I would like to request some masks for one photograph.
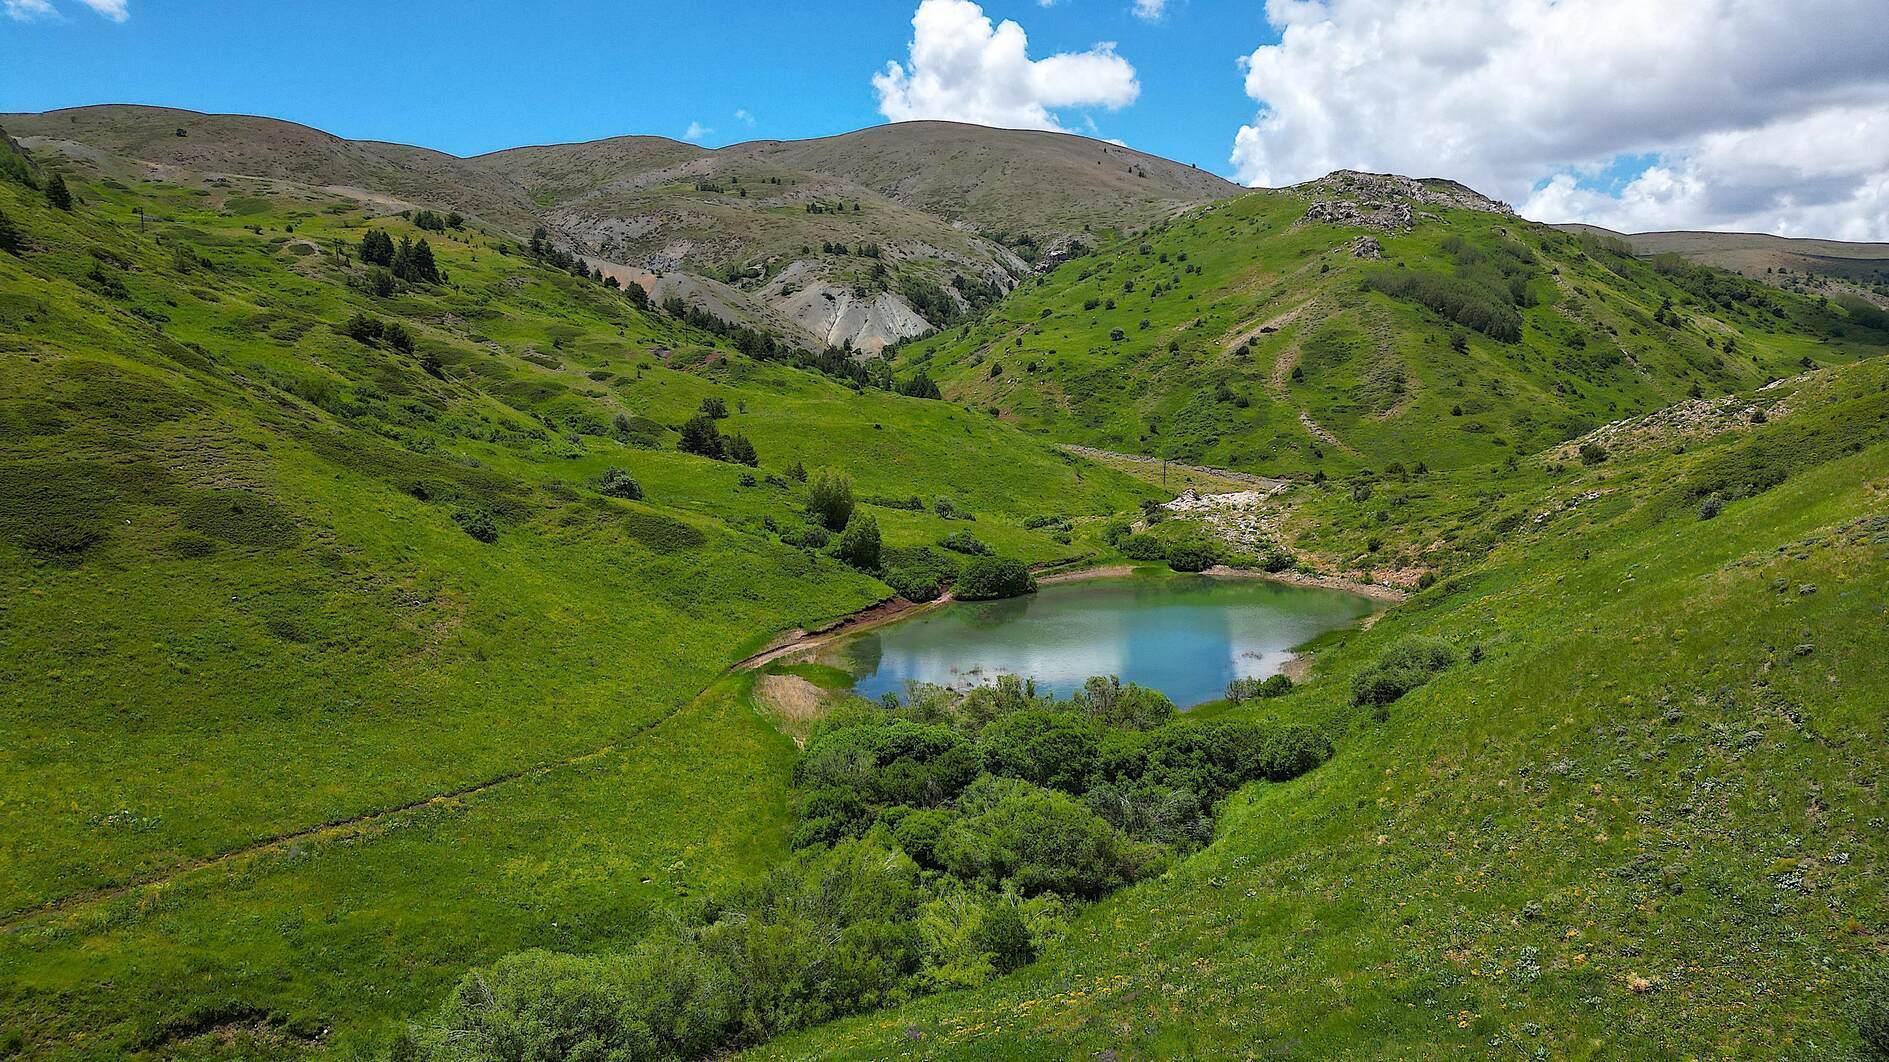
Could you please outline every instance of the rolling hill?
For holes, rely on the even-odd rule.
[[[874,349],[961,317],[1005,292],[1041,258],[1100,232],[1137,229],[1182,208],[1237,192],[1219,177],[1132,150],[1072,136],[919,121],[809,141],[741,144],[713,151],[658,137],[623,137],[589,143],[518,148],[466,159],[420,148],[346,140],[292,123],[149,107],[103,106],[0,118],[33,149],[65,153],[118,174],[176,181],[263,179],[348,195],[384,212],[421,207],[461,212],[497,232],[523,238],[540,224],[593,267],[641,284],[660,302],[675,297],[736,323],[788,334],[804,345]]]
[[[1522,220],[1457,183],[1344,172],[1298,188],[1230,195],[1187,168],[1115,157],[1086,140],[924,126],[710,152],[651,137],[460,159],[254,120],[113,107],[7,120],[0,173],[0,943],[0,1057],[72,1059],[629,1057],[655,1043],[766,1057],[1853,1057],[1889,1046],[1885,620],[1889,548],[1889,332],[1854,307]],[[895,610],[984,571],[1091,567],[1162,580],[1206,564],[1320,585],[1398,589],[1376,623],[1317,639],[1290,686],[1167,719],[1144,690],[1058,703],[1015,688],[864,703],[832,668],[755,653],[868,608]],[[969,274],[982,261],[1011,279],[882,360],[827,356],[792,316],[796,293]],[[1188,461],[1191,480],[1249,487],[1231,524],[1164,491],[1159,457]],[[528,239],[537,226],[618,246],[580,274]],[[666,291],[777,325],[766,337],[663,302]],[[914,137],[978,181],[904,173]],[[662,267],[653,303],[620,285]],[[806,695],[791,715],[763,682]],[[796,240],[850,245],[801,257]]]
[[[1380,176],[1341,174],[1289,190],[1253,192],[1188,213],[1037,278],[976,323],[901,346],[898,364],[937,379],[950,397],[1071,442],[1267,474],[1330,475],[1393,463],[1459,468],[1534,453],[1610,422],[1697,396],[1743,388],[1881,350],[1886,336],[1875,328],[1853,332],[1846,311],[1712,270],[1639,261],[1618,244],[1523,221],[1465,188]]]
[[[1880,305],[1889,306],[1889,244],[1781,237],[1767,234],[1682,231],[1623,234],[1595,226],[1561,225],[1565,231],[1592,233],[1627,242],[1637,254],[1649,257],[1671,253],[1697,263],[1736,272],[1756,280],[1801,290],[1861,295]]]

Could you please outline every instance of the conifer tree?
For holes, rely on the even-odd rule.
[[[70,212],[73,208],[73,201],[70,193],[61,175],[56,174],[51,177],[46,187],[46,195],[48,203],[54,208]]]

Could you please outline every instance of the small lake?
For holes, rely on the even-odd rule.
[[[1178,576],[1169,578],[1130,577],[1051,584],[1031,596],[994,602],[958,602],[851,637],[837,647],[838,664],[857,675],[856,692],[874,700],[887,691],[903,694],[908,680],[952,686],[988,684],[1002,673],[1037,679],[1038,687],[1066,697],[1092,675],[1112,675],[1159,690],[1184,708],[1222,697],[1228,681],[1242,677],[1264,678],[1280,672],[1291,658],[1293,648],[1324,632],[1354,625],[1381,606],[1363,595],[1250,579]]]

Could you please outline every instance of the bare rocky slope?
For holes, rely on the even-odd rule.
[[[0,123],[36,150],[56,152],[122,179],[285,183],[347,194],[390,212],[419,207],[459,211],[493,231],[521,238],[540,225],[598,269],[742,323],[797,337],[806,344],[871,350],[948,324],[1008,290],[1037,265],[1106,232],[1140,229],[1193,205],[1238,193],[1238,187],[1196,168],[1079,136],[929,122],[902,123],[807,141],[758,141],[712,150],[659,137],[625,136],[584,143],[523,147],[467,158],[405,145],[349,140],[286,121],[114,104],[2,117]]]

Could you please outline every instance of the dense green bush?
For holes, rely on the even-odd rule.
[[[1330,756],[1330,743],[1311,728],[1230,721],[1182,724],[1165,696],[1099,676],[1066,702],[1040,695],[1032,682],[1003,675],[994,685],[962,693],[934,686],[914,686],[906,703],[842,705],[818,725],[792,775],[800,796],[794,859],[759,882],[702,903],[623,953],[589,958],[526,952],[470,975],[434,1015],[410,1028],[394,1054],[413,1058],[537,1059],[719,1056],[783,1032],[948,988],[974,987],[1029,962],[1062,929],[1071,903],[1091,901],[1162,870],[1175,856],[1212,840],[1214,807],[1243,783],[1294,778]]]
[[[958,562],[949,555],[930,548],[922,547],[887,547],[882,550],[882,580],[906,599],[917,602],[929,601],[938,597],[947,585],[956,580],[958,573]]]
[[[794,768],[794,784],[805,791],[851,790],[865,806],[935,806],[952,799],[981,771],[981,758],[975,746],[951,726],[925,725],[894,717],[873,718],[816,734]]]
[[[956,597],[965,600],[981,600],[1013,597],[1033,593],[1037,590],[1035,578],[1023,563],[1013,559],[990,557],[978,557],[970,560],[964,567],[956,587]]]
[[[1398,643],[1388,650],[1377,662],[1354,677],[1351,702],[1356,705],[1386,706],[1428,682],[1438,673],[1455,664],[1455,652],[1445,643],[1433,639],[1411,638]]]
[[[1219,562],[1218,550],[1212,545],[1204,542],[1180,542],[1170,546],[1167,551],[1167,562],[1174,571],[1193,573],[1201,572]]]
[[[843,472],[830,468],[822,468],[812,474],[809,484],[806,510],[809,517],[831,530],[838,531],[846,527],[854,508],[852,480]]]
[[[1102,736],[1093,720],[1081,713],[1033,709],[1006,715],[991,722],[979,733],[978,742],[986,770],[994,774],[1027,781],[1039,786],[1074,793],[1082,793],[1097,763]]]
[[[987,556],[993,552],[990,547],[967,531],[956,531],[942,538],[939,544],[946,549],[971,556]]]
[[[495,522],[490,514],[482,510],[462,510],[453,513],[453,519],[466,534],[483,543],[494,543],[498,536],[498,530]]]
[[[1230,682],[1226,689],[1226,699],[1236,705],[1250,700],[1276,698],[1290,692],[1293,687],[1292,680],[1284,674],[1275,674],[1264,679],[1252,678],[1239,678]]]
[[[676,927],[662,930],[626,953],[572,957],[540,951],[522,952],[467,976],[439,1010],[407,1031],[394,1054],[433,1060],[539,1060],[709,1057],[764,1041],[775,1034],[906,1000],[915,989],[925,958],[915,919],[925,898],[912,859],[877,837],[799,853],[755,885],[702,907]]]
[[[1012,890],[1027,897],[1047,892],[1093,900],[1131,881],[1159,863],[1160,853],[1134,841],[1074,798],[1017,780],[985,776],[965,793],[961,817],[950,824],[937,846],[937,857],[945,870],[963,881],[998,890]]]
[[[876,520],[869,512],[854,512],[840,537],[835,550],[836,556],[843,562],[861,571],[876,572],[880,570],[882,555],[882,539]]]
[[[1522,334],[1522,319],[1515,309],[1511,295],[1470,279],[1410,269],[1383,268],[1367,274],[1364,282],[1366,289],[1421,304],[1449,320],[1504,342],[1518,342]]]
[[[1174,721],[1178,716],[1178,709],[1168,697],[1158,691],[1131,683],[1124,685],[1116,676],[1096,676],[1088,680],[1072,699],[1074,705],[1106,727],[1136,730],[1148,730]]]
[[[1123,555],[1137,561],[1162,561],[1167,559],[1168,549],[1167,545],[1159,539],[1151,535],[1141,534],[1133,534],[1117,542],[1117,547]]]
[[[612,466],[603,474],[598,491],[607,496],[635,500],[641,500],[644,495],[639,484],[626,471]]]

